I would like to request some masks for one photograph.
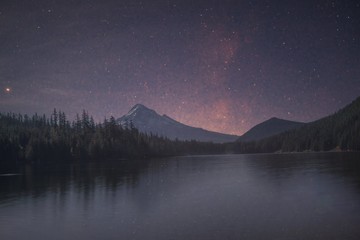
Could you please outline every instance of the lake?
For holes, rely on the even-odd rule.
[[[40,167],[34,166],[24,166],[20,168],[0,168],[0,239],[75,239],[79,240],[100,239],[224,239],[327,239],[360,239],[360,153],[306,153],[296,154],[192,156],[134,161],[105,161],[101,163],[49,164]]]

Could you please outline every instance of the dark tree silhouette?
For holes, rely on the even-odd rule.
[[[39,117],[36,113],[31,117],[26,115],[7,113],[9,114],[0,114],[0,151],[1,161],[13,162],[20,161],[40,162],[51,161],[68,161],[90,159],[125,158],[144,158],[158,156],[166,156],[190,154],[224,153],[225,144],[204,143],[193,141],[171,141],[167,138],[141,133],[131,124],[126,129],[118,125],[114,117],[104,120],[103,123],[95,124],[93,117],[88,114],[84,109],[80,117],[77,113],[75,120],[70,124],[64,112],[54,109],[49,119],[44,116]]]

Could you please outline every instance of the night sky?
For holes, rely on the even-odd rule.
[[[121,117],[135,104],[141,103],[186,124],[211,130],[240,135],[256,124],[275,116],[291,120],[309,122],[333,113],[360,95],[360,1],[301,1],[297,0],[281,1],[243,1],[155,0],[151,1],[113,0],[90,1],[46,0],[1,0],[0,9],[0,112],[51,114],[54,107],[63,111],[72,119],[85,108],[98,122],[109,116]]]

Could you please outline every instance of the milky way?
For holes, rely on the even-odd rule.
[[[309,122],[330,114],[349,103],[360,94],[360,3],[356,1],[164,1],[56,1],[5,1],[0,2],[0,82],[2,89],[0,97],[0,112],[39,113],[50,114],[54,108],[61,109],[72,119],[76,113],[86,109],[98,122],[111,115],[118,117],[124,114],[136,103],[141,103],[186,124],[227,133],[241,134],[256,124],[274,116],[292,120]]]

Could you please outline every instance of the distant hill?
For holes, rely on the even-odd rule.
[[[199,128],[192,127],[181,123],[165,115],[160,115],[153,110],[148,108],[141,104],[137,104],[125,115],[118,119],[117,118],[117,122],[124,127],[130,127],[131,124],[141,132],[146,133],[151,133],[155,135],[166,137],[172,140],[178,139],[179,140],[195,140],[205,142],[212,142],[217,143],[232,142],[236,140],[239,136],[225,134],[209,131]]]
[[[313,122],[305,124],[302,127],[282,133],[276,135],[262,140],[250,142],[237,142],[234,148],[236,152],[246,153],[255,152],[275,152],[279,151],[284,152],[315,151],[328,151],[332,150],[337,151],[341,150],[348,151],[346,150],[359,151],[360,149],[360,96],[357,99],[336,113]]]
[[[275,135],[292,129],[298,128],[304,125],[304,123],[292,121],[276,118],[275,117],[270,119],[255,126],[248,131],[240,137],[239,137],[238,141],[255,141]]]

